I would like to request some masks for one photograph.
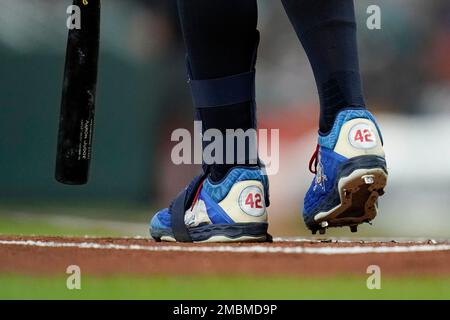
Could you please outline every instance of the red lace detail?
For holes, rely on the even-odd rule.
[[[311,173],[316,174],[317,172],[318,159],[318,155],[320,147],[319,143],[318,145],[317,143],[316,149],[311,158],[309,162],[309,169]]]
[[[197,201],[201,190],[204,182],[204,179],[200,184],[196,192],[192,205],[190,209],[190,211],[192,211]]]

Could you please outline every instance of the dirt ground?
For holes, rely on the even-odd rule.
[[[0,236],[0,273],[48,274],[64,274],[68,265],[79,265],[84,273],[96,275],[125,274],[148,275],[216,275],[239,274],[266,275],[303,275],[312,276],[365,274],[368,265],[379,265],[385,275],[418,275],[423,276],[450,275],[450,252],[448,248],[440,250],[437,246],[441,245],[448,246],[448,242],[434,242],[364,241],[343,241],[332,239],[321,241],[315,239],[296,241],[277,241],[273,243],[253,244],[182,244],[158,243],[148,239],[41,237]],[[374,248],[383,247],[390,252],[374,253],[345,253],[335,254],[332,249],[328,254],[316,252],[283,252],[284,248],[302,249],[338,248]],[[404,248],[411,247],[411,252],[391,252],[398,248]],[[250,249],[246,252],[238,252],[238,248]],[[187,251],[191,248],[203,248],[196,251]],[[419,249],[427,247],[427,252]],[[100,245],[94,249],[92,245]],[[221,251],[226,245],[226,250]]]

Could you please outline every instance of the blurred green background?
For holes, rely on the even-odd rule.
[[[101,277],[83,277],[81,290],[66,290],[66,279],[63,275],[51,277],[47,276],[34,277],[21,275],[0,275],[0,299],[155,299],[187,299],[191,300],[204,299],[260,300],[321,299],[353,300],[374,299],[421,299],[428,300],[437,299],[446,300],[450,298],[450,277],[387,277],[383,278],[382,290],[368,290],[366,286],[366,278],[357,276],[334,276],[322,277],[256,276],[243,275],[239,276],[187,276],[171,277],[165,276],[153,277],[120,275]]]
[[[53,175],[65,50],[67,38],[66,9],[71,0],[1,0],[0,5],[0,191],[1,233],[47,233],[68,232],[85,224],[99,226],[105,234],[147,235],[146,224],[154,210],[165,205],[199,168],[192,166],[174,166],[170,160],[170,133],[177,128],[192,128],[192,105],[186,82],[183,45],[177,20],[175,0],[103,0],[101,50],[93,156],[90,181],[87,186],[71,187],[56,183]],[[450,125],[450,3],[445,0],[357,0],[356,4],[361,65],[368,104],[379,119],[385,140],[390,176],[388,191],[380,203],[381,214],[373,227],[362,227],[360,235],[391,236],[450,237]],[[298,214],[303,195],[311,180],[306,164],[315,146],[318,104],[316,90],[310,66],[279,1],[259,0],[259,26],[262,36],[258,63],[257,90],[260,126],[264,128],[279,128],[281,141],[280,172],[271,177],[273,215],[269,216],[274,235],[301,235],[306,233]],[[366,29],[367,6],[377,4],[382,9],[382,30]],[[335,230],[330,235],[348,234],[347,230]],[[54,224],[67,229],[53,229]]]

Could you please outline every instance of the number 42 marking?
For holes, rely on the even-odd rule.
[[[254,193],[249,193],[245,201],[245,204],[250,206],[251,208],[262,209],[262,198],[260,193],[252,194]]]
[[[355,136],[354,140],[357,141],[359,140],[361,142],[373,142],[372,135],[372,134],[368,129],[364,129],[363,132],[361,130],[357,130]]]

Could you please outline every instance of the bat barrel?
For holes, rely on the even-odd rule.
[[[92,146],[94,127],[95,104],[100,34],[100,0],[75,0],[74,4],[80,11],[81,22],[78,29],[69,30],[66,58],[60,116],[55,173],[56,180],[65,184],[78,185],[87,183],[92,152]]]

